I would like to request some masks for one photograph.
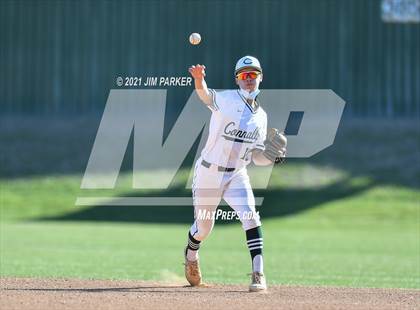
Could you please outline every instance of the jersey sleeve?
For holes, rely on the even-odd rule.
[[[206,106],[213,112],[219,112],[223,113],[223,112],[225,109],[227,100],[226,91],[220,91],[222,92],[217,91],[217,92],[213,89],[209,89],[210,92],[212,96],[212,103],[209,105]]]
[[[264,120],[263,118],[261,129],[260,127],[260,133],[256,142],[255,147],[257,149],[264,151],[265,149],[264,141],[266,140],[267,130],[267,118],[265,114]]]

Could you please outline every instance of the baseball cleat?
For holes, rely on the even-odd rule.
[[[253,272],[251,275],[251,283],[249,287],[249,291],[252,292],[258,292],[267,290],[266,280],[264,274],[262,273],[257,272]]]
[[[184,254],[185,258],[185,276],[187,280],[190,284],[192,286],[197,286],[201,285],[201,280],[202,278],[200,269],[199,264],[199,260],[193,261],[189,261],[186,255],[187,247]]]

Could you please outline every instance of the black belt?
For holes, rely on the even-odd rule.
[[[223,172],[231,172],[235,170],[235,168],[228,168],[220,166],[216,166],[218,167],[218,171]],[[208,162],[204,160],[202,160],[201,163],[204,167],[209,168],[211,167],[211,164]]]

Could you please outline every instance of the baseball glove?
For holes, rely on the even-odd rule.
[[[286,149],[287,143],[287,139],[283,133],[280,133],[276,128],[272,128],[268,131],[266,140],[264,141],[265,149],[263,153],[265,157],[266,157],[274,163],[283,163],[285,160]]]

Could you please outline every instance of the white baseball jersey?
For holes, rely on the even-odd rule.
[[[264,150],[264,140],[266,139],[267,125],[267,116],[265,111],[258,104],[255,110],[237,90],[227,90],[218,92],[210,90],[213,96],[213,100],[212,104],[208,106],[212,112],[209,128],[209,135],[205,146],[201,154],[202,159],[212,164],[224,167],[240,169],[246,166],[251,162],[252,150],[257,149]]]

